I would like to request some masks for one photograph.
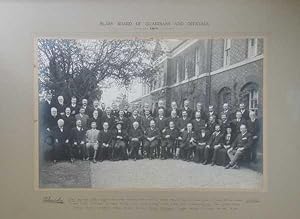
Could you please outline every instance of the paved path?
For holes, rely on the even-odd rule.
[[[99,162],[95,164],[91,163],[91,185],[95,188],[150,188],[186,188],[188,187],[193,188],[197,187],[204,188],[258,188],[262,183],[262,174],[246,168],[225,170],[224,167],[198,164],[191,162],[186,162],[179,160],[148,160],[144,159],[135,161],[131,160],[114,162],[109,161]]]

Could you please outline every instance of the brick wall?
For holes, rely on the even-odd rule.
[[[242,61],[247,58],[247,48],[248,46],[247,39],[232,39],[231,41],[230,58],[230,64],[234,64]]]
[[[212,54],[211,67],[211,71],[214,71],[223,67],[223,60],[224,40],[222,39],[214,39],[216,40],[212,40]]]

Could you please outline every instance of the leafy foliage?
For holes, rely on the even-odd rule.
[[[154,63],[158,56],[160,56],[164,53],[158,47],[159,42],[150,40],[82,40],[60,39],[38,39],[38,46],[39,76],[39,92],[50,91],[55,95],[63,95],[67,97],[75,96],[80,99],[83,98],[90,98],[88,99],[100,98],[102,93],[101,87],[105,85],[107,80],[114,79],[119,86],[128,86],[134,78],[140,78],[144,82],[150,84],[158,72],[158,70]]]

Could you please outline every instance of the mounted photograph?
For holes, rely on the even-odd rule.
[[[263,110],[264,43],[263,37],[234,37],[230,38],[169,39],[77,39],[55,38],[37,38],[35,42],[37,96],[38,130],[36,134],[38,141],[36,159],[38,182],[39,189],[67,188],[120,189],[136,188],[151,189],[262,189],[264,181]]]

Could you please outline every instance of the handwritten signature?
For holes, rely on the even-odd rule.
[[[47,196],[43,197],[43,202],[48,203],[54,203],[63,204],[64,202],[62,198],[60,197],[56,197]]]

